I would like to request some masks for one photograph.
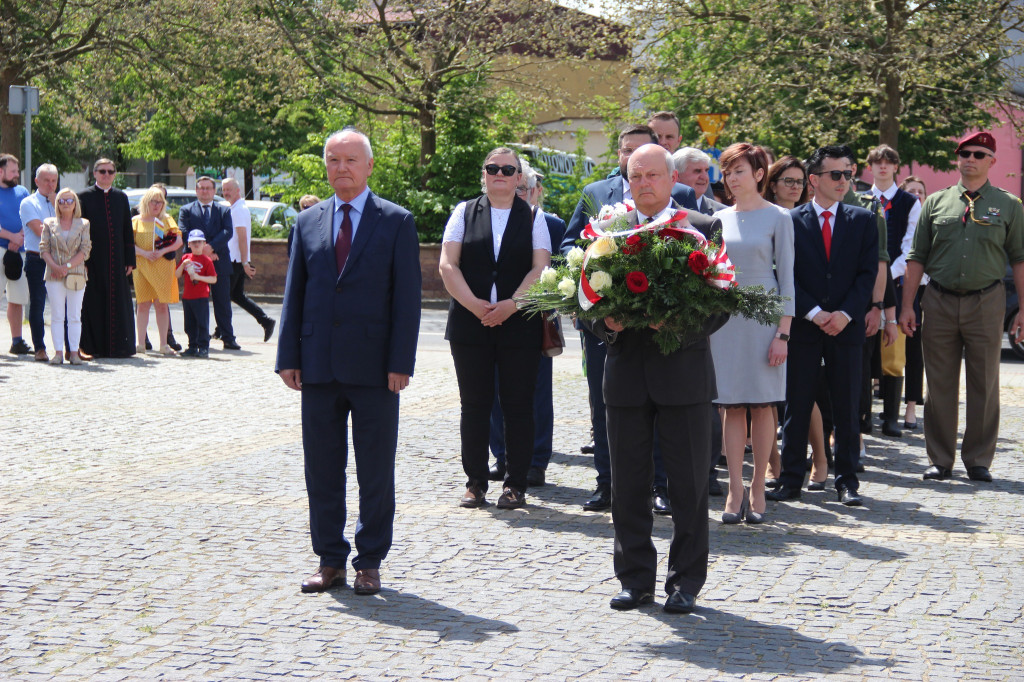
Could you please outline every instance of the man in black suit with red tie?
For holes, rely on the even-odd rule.
[[[345,583],[350,544],[345,537],[349,416],[351,423],[358,487],[358,519],[355,526],[354,593],[371,596],[381,589],[379,569],[392,544],[395,498],[394,470],[397,442],[400,391],[406,388],[413,373],[420,317],[421,285],[417,232],[411,212],[371,193],[366,182],[373,168],[372,147],[364,134],[349,128],[330,135],[324,147],[325,170],[336,195],[300,213],[295,228],[282,309],[276,369],[287,386],[301,392],[302,435],[313,550],[320,557],[319,569],[302,583],[302,592],[320,592]]]
[[[808,177],[815,194],[813,201],[791,210],[794,224],[796,312],[792,326],[787,367],[787,389],[780,486],[765,496],[776,501],[799,498],[806,471],[806,455],[809,423],[822,362],[832,401],[836,441],[835,484],[839,501],[848,506],[862,505],[856,471],[859,448],[859,400],[862,347],[865,341],[864,313],[871,298],[878,267],[878,231],[874,214],[865,209],[841,203],[853,175],[846,165],[851,150],[845,146],[828,146],[816,150],[808,162]]]

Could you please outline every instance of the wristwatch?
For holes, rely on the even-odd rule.
[[[780,332],[776,332],[775,337],[783,341],[787,341],[787,343],[790,339],[790,335],[786,333]]]
[[[877,302],[872,302],[871,306],[880,310],[884,310],[885,306],[883,301],[875,301]]]

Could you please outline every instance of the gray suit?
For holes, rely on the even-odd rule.
[[[724,209],[727,206],[715,200],[710,195],[704,194],[702,198],[698,198],[698,203],[700,212],[705,215],[712,215],[717,211]]]
[[[707,336],[725,324],[729,316],[721,315],[706,320],[698,334],[684,340],[681,349],[663,356],[653,339],[655,331],[628,329],[616,334],[609,331],[602,321],[593,322],[592,330],[608,344],[603,391],[606,404],[612,475],[612,510],[615,533],[614,564],[616,575],[623,587],[653,592],[656,579],[657,554],[652,540],[653,516],[649,499],[654,474],[652,456],[655,424],[667,474],[669,498],[673,509],[673,534],[668,557],[668,572],[665,585],[667,594],[680,590],[696,595],[706,581],[708,557],[708,475],[711,444],[712,400],[717,394],[715,374]],[[690,212],[689,222],[707,236],[713,235],[722,229],[719,220]]]

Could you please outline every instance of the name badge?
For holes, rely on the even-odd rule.
[[[988,209],[988,215],[998,217],[1000,214],[1000,210],[999,208],[995,208],[993,207]]]

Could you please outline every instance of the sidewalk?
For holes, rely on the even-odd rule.
[[[0,353],[0,399],[7,417],[0,427],[0,671],[2,679],[199,680],[306,678],[369,680],[430,679],[660,680],[665,679],[1024,679],[1024,456],[1024,363],[1004,360],[1000,443],[990,485],[971,483],[960,466],[953,481],[925,484],[919,477],[926,465],[921,432],[898,439],[868,437],[863,509],[845,509],[831,493],[806,493],[798,503],[770,503],[766,526],[723,526],[719,522],[724,498],[712,498],[710,577],[693,616],[667,615],[657,606],[621,613],[607,607],[618,586],[612,571],[611,516],[580,511],[595,482],[590,457],[578,454],[589,429],[588,409],[577,344],[555,361],[555,450],[546,486],[530,491],[526,510],[459,509],[464,480],[458,454],[458,394],[441,311],[425,310],[416,373],[402,399],[395,545],[382,570],[383,591],[376,597],[357,597],[348,588],[321,595],[300,595],[299,582],[317,566],[309,544],[297,397],[273,373],[276,338],[263,344],[261,328],[235,308],[240,352],[213,350],[208,361],[149,356],[56,367]],[[655,537],[663,575],[671,521],[655,518]],[[6,323],[0,323],[0,351],[11,345]],[[353,466],[349,482],[352,507],[356,489]]]

